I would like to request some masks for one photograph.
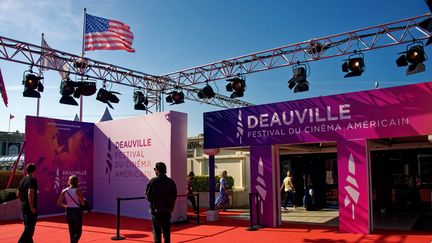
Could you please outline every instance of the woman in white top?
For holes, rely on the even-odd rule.
[[[69,177],[69,187],[64,189],[61,193],[57,201],[57,205],[61,207],[66,209],[66,219],[68,224],[70,237],[70,243],[77,243],[81,237],[82,231],[82,217],[83,211],[80,206],[84,204],[84,198],[83,193],[78,187],[78,178],[75,174]]]

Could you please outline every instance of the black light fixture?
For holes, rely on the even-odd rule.
[[[171,105],[184,103],[184,93],[180,91],[172,91],[168,93],[167,92],[168,96],[166,96],[166,101],[167,103],[171,103]]]
[[[215,93],[210,85],[206,84],[208,85],[204,86],[201,90],[199,90],[197,94],[200,99],[210,99],[214,97],[215,97]]]
[[[235,77],[225,80],[228,82],[229,82],[226,86],[226,91],[231,92],[230,98],[237,98],[242,97],[244,96],[244,92],[246,89],[246,83],[245,78],[238,76],[240,77]]]
[[[89,96],[93,95],[96,91],[96,82],[81,81],[79,82],[73,81],[68,78],[70,77],[68,77],[64,80],[62,80],[60,87],[60,93],[62,96],[58,103],[62,103],[61,104],[73,105],[77,106],[78,104],[75,100],[74,98],[80,98],[81,95],[85,96]],[[73,93],[73,98],[72,96]]]
[[[96,99],[103,103],[105,103],[112,109],[114,109],[111,103],[119,103],[119,99],[116,95],[116,94],[120,94],[119,92],[111,91],[106,90],[106,86],[105,83],[104,83],[102,88],[100,88],[97,94]]]
[[[432,32],[432,17],[430,18],[428,18],[419,23],[418,26],[428,31],[428,32]],[[432,36],[428,38],[428,40],[425,45],[426,46],[430,45],[432,42]],[[429,8],[432,4],[432,1],[428,1]]]
[[[26,97],[36,98],[40,98],[40,92],[44,92],[44,87],[42,83],[40,82],[43,78],[44,77],[38,75],[35,73],[30,69],[30,70],[24,72],[23,75],[23,79],[22,83],[24,86],[23,96]]]
[[[403,52],[397,54],[402,54],[396,61],[396,63],[398,67],[407,66],[406,75],[409,75],[425,71],[425,66],[423,63],[427,58],[424,51],[423,43],[421,42],[415,42],[407,46],[407,51]]]
[[[88,63],[87,59],[83,58],[79,58],[75,60],[74,61],[73,66],[76,68],[83,69],[87,68],[88,64]]]
[[[427,18],[418,24],[419,27],[424,29],[430,32],[428,33],[431,33],[432,31],[432,18]],[[432,12],[432,0],[425,0],[426,4],[428,7],[430,12]],[[425,45],[426,46],[432,44],[432,37],[431,35]]]
[[[348,59],[346,59],[342,66],[342,71],[348,73],[344,76],[345,78],[350,77],[361,76],[365,69],[364,57],[362,53],[356,53],[356,52],[352,55],[350,55]]]
[[[423,21],[418,24],[418,26],[426,30],[430,33],[432,32],[432,17],[430,17]],[[428,7],[430,12],[432,12],[432,0],[425,0],[426,3]],[[430,44],[432,44],[432,37],[431,35],[425,45],[426,46]]]
[[[309,47],[305,50],[311,55],[315,55],[323,52],[329,48],[330,47],[326,44],[324,44],[324,45],[317,41],[312,40],[312,41],[309,42]]]
[[[302,64],[298,64],[293,67],[293,78],[292,78],[288,81],[288,85],[289,89],[293,89],[294,87],[294,93],[302,92],[310,90],[309,89],[309,83],[306,79],[307,75],[307,72],[306,65]]]
[[[84,96],[90,96],[96,93],[96,82],[84,81],[80,81],[78,82],[74,82],[76,88],[75,89],[74,96],[75,98],[79,98],[81,95]]]
[[[78,104],[76,100],[72,97],[72,94],[74,94],[76,85],[74,81],[72,81],[69,79],[62,81],[60,87],[60,93],[62,96],[59,101],[59,103],[64,104],[78,106]]]
[[[149,102],[148,100],[148,96],[147,98],[142,90],[136,90],[134,91],[133,100],[135,104],[134,107],[135,110],[147,110],[147,106]]]

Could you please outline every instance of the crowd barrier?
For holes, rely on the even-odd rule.
[[[112,240],[122,240],[126,239],[126,238],[120,235],[120,219],[121,211],[120,213],[121,207],[121,201],[145,199],[145,197],[135,197],[125,198],[117,197],[117,203],[116,208],[117,206],[116,219],[116,236],[111,237]],[[196,213],[196,224],[198,224],[200,223],[199,218],[200,210],[199,198],[199,194],[195,192],[194,197],[196,196],[196,201],[198,210],[194,213]],[[176,197],[187,197],[187,195],[179,195]]]

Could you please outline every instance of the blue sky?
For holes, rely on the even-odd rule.
[[[87,13],[97,16],[121,21],[130,25],[135,37],[133,46],[137,52],[115,51],[88,51],[85,56],[96,60],[151,74],[160,75],[229,58],[299,42],[386,23],[424,14],[429,11],[423,0],[404,1],[400,0],[326,1],[259,1],[255,0],[243,1],[224,0],[212,1],[195,0],[97,1],[65,0],[2,0],[0,7],[0,36],[40,45],[41,33],[45,33],[45,39],[52,48],[79,55],[82,49],[83,8],[87,7]],[[404,45],[365,52],[366,71],[360,77],[344,79],[341,70],[342,61],[345,57],[322,60],[310,63],[310,91],[294,94],[287,86],[287,82],[292,76],[292,68],[288,67],[247,75],[247,90],[242,100],[257,104],[262,104],[372,89],[377,80],[382,88],[400,85],[431,81],[431,60],[426,61],[426,72],[405,76],[405,68],[398,68],[395,64],[397,53],[406,50]],[[16,116],[11,121],[10,130],[24,132],[26,115],[36,115],[36,99],[22,97],[23,88],[21,84],[23,72],[30,67],[0,59],[0,65],[9,98],[9,107],[0,102],[0,131],[8,131],[9,114]],[[45,90],[42,94],[40,116],[71,120],[80,112],[78,107],[58,104],[60,77],[56,71],[49,71],[44,74]],[[172,110],[188,113],[188,136],[196,136],[203,131],[202,117],[204,112],[223,109],[217,107],[186,100],[185,104],[171,106],[165,105],[165,111]],[[133,109],[133,88],[115,85],[111,89],[122,93],[119,104],[114,104],[115,109],[110,111],[115,120],[145,114]],[[98,122],[107,105],[95,100],[95,95],[84,99],[83,119],[87,122]],[[230,96],[225,90],[225,80],[213,82],[221,94]],[[425,51],[432,58],[430,45]],[[101,81],[96,86],[101,88]]]

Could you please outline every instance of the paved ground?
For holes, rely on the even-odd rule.
[[[301,207],[294,208],[290,207],[285,210],[281,210],[282,222],[299,224],[303,224],[327,226],[333,226],[337,227],[339,225],[338,218],[339,211],[336,209],[331,209],[327,208],[317,211],[307,211]],[[395,213],[384,215],[378,214],[374,214],[374,223],[373,227],[376,229],[403,230],[412,230],[415,224],[422,215],[421,213],[409,212],[395,212]],[[244,209],[244,213],[237,215],[230,216],[230,217],[248,220],[249,218],[249,211]],[[242,211],[237,209],[232,209],[236,211]]]

